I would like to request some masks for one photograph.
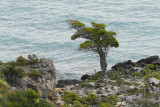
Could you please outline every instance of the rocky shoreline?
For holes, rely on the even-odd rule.
[[[116,104],[111,104],[107,106],[107,104],[103,106],[96,104],[94,104],[90,107],[104,107],[117,106],[117,107],[121,106],[126,107],[140,107],[138,106],[145,107],[159,107],[160,105],[160,58],[157,56],[152,56],[147,58],[138,60],[137,62],[133,62],[130,60],[119,63],[118,63],[112,67],[112,69],[104,73],[105,72],[97,72],[96,74],[92,75],[88,75],[86,74],[82,76],[80,81],[76,80],[59,80],[57,83],[56,88],[59,89],[59,90],[61,97],[65,96],[64,93],[66,91],[71,93],[75,93],[82,98],[89,95],[89,94],[93,94],[97,96],[97,98],[102,100],[101,101],[103,102],[103,98],[105,98],[112,95],[117,97],[117,99]],[[87,101],[82,104],[90,104]]]
[[[109,70],[105,72],[98,72],[92,75],[85,74],[81,78],[81,80],[60,80],[56,81],[55,68],[52,61],[48,59],[42,58],[38,59],[35,55],[28,58],[30,59],[26,59],[22,57],[17,58],[17,61],[5,63],[0,62],[0,80],[6,81],[10,85],[8,90],[11,91],[19,90],[23,91],[27,91],[28,89],[32,89],[38,93],[40,97],[38,98],[42,98],[52,103],[53,107],[95,107],[115,107],[113,106],[122,107],[159,107],[160,105],[160,58],[157,56],[151,56],[147,58],[138,60],[137,62],[133,62],[130,60],[119,63],[115,65]],[[0,81],[0,87],[5,89],[6,86]],[[3,97],[0,89],[0,98]],[[51,107],[50,105],[45,107]]]

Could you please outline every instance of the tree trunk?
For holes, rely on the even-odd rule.
[[[107,66],[106,55],[102,50],[100,53],[99,51],[100,60],[100,64],[102,72],[105,72],[107,68]]]

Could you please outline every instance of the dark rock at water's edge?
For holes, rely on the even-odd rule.
[[[156,54],[155,56],[151,56],[147,58],[141,59],[136,62],[138,65],[144,66],[146,64],[150,64],[155,63],[153,62],[159,59],[159,58]]]
[[[90,75],[86,74],[82,76],[81,79],[81,80],[85,80],[89,79]]]
[[[112,70],[118,70],[118,68],[123,67],[124,68],[128,68],[128,69],[133,66],[136,65],[130,60],[122,62],[115,64],[117,65],[112,66]]]
[[[56,86],[56,87],[61,88],[63,88],[68,85],[73,85],[81,83],[80,82],[80,80],[76,80],[76,79],[71,80],[67,79],[68,80],[58,80]]]

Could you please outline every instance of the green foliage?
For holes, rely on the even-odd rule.
[[[153,77],[160,80],[160,73],[158,72],[152,72],[152,77]]]
[[[3,72],[1,70],[0,73],[0,77],[2,80],[6,80],[6,78]]]
[[[15,67],[18,66],[23,66],[27,64],[23,62],[19,62],[11,61],[12,62],[8,62],[5,64],[10,65]]]
[[[4,106],[5,104],[5,107],[54,107],[52,104],[47,101],[46,101],[43,99],[39,99],[40,95],[33,90],[31,89],[26,90],[28,91],[23,91],[17,90],[8,92],[5,102],[3,102],[3,104],[0,103],[0,107],[2,104]],[[45,106],[42,106],[43,105]]]
[[[27,97],[26,98],[26,94],[25,91],[21,91],[15,90],[17,91],[10,92],[7,98],[8,101],[7,104],[8,107],[30,107],[28,106],[33,107],[33,104],[36,102],[34,100]]]
[[[122,75],[118,70],[117,72],[113,71],[114,72],[109,72],[107,73],[108,77],[110,77],[111,80],[116,80],[122,77]]]
[[[159,104],[158,103],[154,103],[150,101],[146,100],[137,100],[135,104],[136,105],[141,105],[141,107],[159,107]]]
[[[90,76],[89,75],[89,80],[95,80],[95,81],[99,79],[101,75],[98,73],[96,73],[94,74]]]
[[[150,69],[143,68],[142,71],[143,75],[145,75],[149,73],[151,73],[152,70]]]
[[[28,61],[28,60],[21,56],[19,56],[16,61],[16,62],[20,62],[27,63]]]
[[[140,72],[135,72],[131,75],[133,76],[136,77],[134,76],[139,77],[143,77],[144,75]]]
[[[88,40],[80,44],[80,49],[85,49],[93,51],[98,53],[101,58],[101,59],[105,59],[104,60],[100,60],[101,69],[104,73],[106,70],[107,66],[105,58],[106,57],[108,52],[111,47],[119,47],[119,44],[115,37],[115,35],[118,35],[113,31],[109,31],[105,30],[106,25],[99,23],[91,22],[92,26],[93,27],[85,27],[85,24],[80,22],[81,21],[73,20],[70,19],[66,21],[71,27],[72,28],[76,29],[78,31],[70,37],[72,38],[70,39],[74,40],[78,38],[83,38]]]
[[[0,79],[0,91],[2,89],[6,90],[10,89],[10,87],[6,81]]]
[[[70,19],[66,21],[67,23],[71,25],[71,28],[73,28],[77,30],[79,30],[85,26],[85,24],[80,22],[80,21]],[[76,38],[75,37],[75,39],[76,39]],[[74,40],[74,39],[73,38],[73,40]]]
[[[11,65],[9,65],[3,69],[2,68],[2,72],[3,72],[5,76],[12,75],[10,76],[14,75],[20,78],[24,77],[25,76],[25,72],[24,72],[23,68],[19,67],[15,67]]]
[[[35,107],[54,107],[54,105],[46,100],[41,98],[39,99],[39,103],[35,104]]]
[[[147,73],[144,77],[145,80],[147,80],[153,76],[149,73]]]
[[[100,103],[100,107],[114,107],[117,103],[119,100],[118,101],[118,96],[116,94],[115,96],[111,95],[107,97],[103,97],[103,101]]]
[[[73,102],[73,107],[84,107],[83,103],[82,105],[81,102],[77,101],[76,101]]]
[[[130,95],[134,95],[136,93],[140,93],[142,91],[139,89],[132,89],[127,91]]]
[[[90,105],[95,105],[101,107],[111,107],[116,105],[118,101],[118,96],[115,96],[111,95],[107,97],[103,97],[103,100],[100,100],[95,94],[91,94],[91,93],[84,97],[79,97],[76,93],[68,92],[64,92],[63,101],[65,102],[65,106],[63,107],[69,107],[69,104],[71,104],[70,107],[90,107]]]
[[[98,105],[100,100],[99,99],[95,94],[91,94],[91,92],[89,95],[84,97],[83,100],[84,98],[85,103],[87,103],[87,105]]]
[[[4,64],[2,63],[4,62],[0,61],[0,65]]]
[[[160,80],[160,73],[158,72],[154,72],[150,73],[147,73],[144,77],[145,80],[147,80],[152,77],[153,77]]]
[[[29,59],[28,63],[31,64],[35,64],[40,62],[38,58],[35,54],[31,55],[28,55],[28,59]]]
[[[40,62],[36,55],[35,54],[31,55],[28,55],[28,59],[23,58],[25,57],[19,56],[16,61],[12,61],[7,63],[8,65],[17,66],[23,66],[31,64],[35,64]]]
[[[29,77],[36,78],[37,80],[38,77],[42,77],[42,73],[37,71],[38,70],[33,69],[32,68],[28,74]]]
[[[83,81],[77,86],[82,88],[87,86],[89,84],[87,83],[94,82],[96,81],[94,80],[90,80],[86,81]]]
[[[85,42],[80,44],[80,48],[83,49],[90,49],[92,46],[92,42],[90,41],[85,41]]]
[[[43,99],[39,98],[39,94],[34,91],[35,90],[29,89],[26,91],[21,91],[19,90],[11,91],[2,96],[0,100],[0,107],[54,107],[54,105],[47,101]]]
[[[40,95],[35,91],[29,88],[26,92],[27,97],[32,99],[36,99],[40,97]]]
[[[65,103],[69,104],[73,104],[73,102],[77,100],[78,99],[79,99],[78,95],[75,93],[73,93],[65,91],[64,93],[63,100]]]
[[[147,67],[150,69],[154,69],[156,66],[153,64],[147,64]]]

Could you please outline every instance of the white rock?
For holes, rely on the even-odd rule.
[[[95,82],[89,82],[88,84],[92,86],[95,86]]]
[[[155,78],[150,78],[149,81],[150,84],[153,84],[158,85],[160,82],[160,80],[159,80]]]

